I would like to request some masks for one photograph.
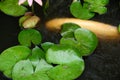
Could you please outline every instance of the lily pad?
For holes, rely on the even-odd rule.
[[[72,23],[66,23],[62,25],[61,32],[60,32],[63,38],[64,37],[74,37],[74,31],[78,28],[80,28],[80,26],[76,24]]]
[[[53,66],[49,64],[43,59],[41,59],[37,65],[35,71],[36,73],[40,73],[38,72],[42,73],[43,72],[44,73],[52,68],[53,68]]]
[[[50,69],[52,68],[52,66],[48,64],[45,60],[41,59],[43,60],[40,60],[40,61],[36,67],[33,67],[31,61],[29,60],[23,60],[19,62],[14,66],[13,71],[13,75],[12,75],[14,80],[51,80],[48,76],[46,72]]]
[[[23,27],[27,29],[28,28],[34,28],[38,26],[35,26],[39,23],[40,19],[39,17],[34,15],[35,16],[32,16],[24,21],[22,25]]]
[[[0,1],[0,10],[6,14],[8,15],[15,16],[20,16],[24,14],[27,10],[27,8],[23,6],[19,6],[18,4],[18,0],[4,0]]]
[[[79,28],[80,29],[76,29],[74,33],[74,37],[72,38],[63,38],[65,37],[61,38],[60,43],[61,44],[65,44],[69,46],[72,46],[78,49],[79,50],[79,54],[82,56],[86,56],[91,54],[95,49],[97,47],[98,41],[98,40],[95,34],[88,30],[87,29]]]
[[[84,2],[83,7],[88,8],[90,8],[88,9],[92,12],[95,12],[101,15],[102,14],[106,13],[107,12],[107,8],[103,6],[99,5],[93,4],[90,5],[89,3],[85,3]]]
[[[21,45],[29,46],[30,48],[32,42],[34,45],[39,45],[41,42],[41,37],[42,39],[40,32],[34,29],[26,29],[28,30],[24,30],[20,32],[18,36],[18,40]]]
[[[65,64],[59,65],[53,68],[48,71],[48,75],[54,80],[73,80],[80,76],[84,70],[84,62],[81,58],[81,60],[71,62],[67,64]]]
[[[73,16],[77,18],[84,19],[88,19],[92,18],[95,14],[96,13],[93,13],[88,9],[82,6],[80,2],[78,1],[74,2],[73,2],[70,7],[70,10]]]
[[[48,49],[54,45],[54,43],[50,42],[45,42],[41,44],[42,49],[46,52]]]
[[[78,48],[83,55],[84,56],[89,55],[94,51],[97,46],[98,42],[98,40],[95,34],[92,32],[86,29],[80,28],[76,30],[75,29],[74,35],[75,33],[75,38],[78,42],[78,43],[80,46]]]
[[[2,52],[0,56],[0,71],[3,71],[6,76],[10,78],[11,78],[12,69],[15,64],[19,61],[23,59],[25,59],[30,55],[31,51],[28,47],[22,46],[13,46],[15,47],[11,47]]]
[[[84,69],[84,59],[83,61],[82,57],[78,56],[79,52],[79,50],[77,53],[77,50],[71,47],[69,47],[66,45],[55,45],[50,48],[48,50],[46,54],[46,59],[48,63],[56,64],[56,66],[51,69],[47,72],[48,76],[54,80],[71,80],[75,79],[82,74],[82,73]]]
[[[69,63],[73,61],[80,60],[79,51],[76,49],[72,47],[65,45],[55,45],[53,46],[47,50],[46,57],[46,59],[48,63],[59,64],[64,64]]]
[[[95,12],[101,14],[103,14],[107,12],[107,8],[105,7],[109,2],[109,0],[84,0],[85,3],[83,4],[87,4],[87,7],[90,11]]]
[[[86,2],[90,4],[102,6],[106,6],[107,3],[108,5],[109,1],[110,0],[84,0],[84,2]]]
[[[120,34],[120,23],[118,26],[118,31]]]
[[[19,22],[19,26],[22,27],[24,27],[22,25],[24,21],[31,17],[30,15],[27,15],[20,17]]]
[[[73,47],[77,46],[78,42],[73,38],[64,38],[64,37],[60,39],[60,44],[65,44],[69,46],[75,46]]]
[[[34,67],[35,66],[39,63],[40,58],[41,59],[44,59],[45,57],[45,53],[41,50],[43,49],[40,49],[37,45],[36,47],[32,49],[32,54],[29,58],[31,61]]]
[[[24,80],[25,76],[27,76],[27,77],[34,73],[33,67],[31,62],[29,61],[31,60],[22,60],[17,63],[15,65],[13,69],[12,75],[13,79],[14,80]]]

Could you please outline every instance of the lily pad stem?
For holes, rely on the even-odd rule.
[[[34,13],[34,5],[31,6],[32,10],[32,13]]]

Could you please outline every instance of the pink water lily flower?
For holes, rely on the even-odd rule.
[[[33,0],[23,0],[19,0],[18,4],[20,5],[24,3],[26,1],[28,1],[28,5],[31,6],[32,6],[33,2]],[[42,0],[34,0],[37,4],[38,3],[41,7],[43,3],[42,4]]]

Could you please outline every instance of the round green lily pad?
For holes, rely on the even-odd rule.
[[[65,64],[70,62],[75,61],[80,59],[79,52],[78,50],[72,47],[70,47],[66,45],[55,45],[53,46],[47,50],[46,57],[46,59],[48,63],[59,64]]]
[[[60,32],[63,38],[64,37],[74,37],[74,31],[79,28],[80,28],[80,26],[76,24],[72,23],[66,23],[62,25],[61,28],[61,32]]]
[[[74,2],[73,2],[70,7],[70,10],[73,16],[77,18],[84,19],[89,19],[91,18],[96,14],[91,12],[90,13],[89,9],[86,8],[82,6],[80,2],[78,1]]]
[[[15,47],[11,47],[2,52],[0,56],[0,71],[3,71],[6,76],[10,78],[11,78],[12,69],[15,64],[19,61],[23,59],[25,59],[30,55],[31,51],[28,47],[22,46],[13,46]]]
[[[83,56],[89,55],[94,51],[97,46],[98,42],[98,40],[95,34],[92,32],[86,29],[80,28],[76,30],[75,29],[74,36],[75,34],[75,39],[76,39],[78,43],[78,47],[79,51],[83,54]]]
[[[4,0],[0,1],[0,10],[6,14],[8,15],[15,16],[19,16],[24,15],[24,14],[27,10],[27,8],[23,6],[18,5],[18,0]]]
[[[45,58],[45,54],[42,49],[40,49],[37,45],[36,47],[32,49],[32,53],[29,57],[29,58],[31,61],[34,67],[35,66],[39,63],[40,58],[41,59],[44,59]]]
[[[98,40],[95,34],[88,30],[87,29],[79,28],[80,29],[76,29],[74,33],[74,37],[72,38],[63,38],[65,37],[61,38],[60,43],[61,44],[65,44],[69,46],[73,46],[81,52],[78,53],[82,56],[86,56],[89,55],[94,51],[97,46],[98,42]]]
[[[39,45],[41,42],[42,38],[40,32],[34,29],[27,29],[22,31],[21,31],[18,36],[18,40],[21,45],[29,46],[30,48],[32,42],[34,45]]]
[[[84,0],[85,3],[83,4],[87,5],[87,7],[91,12],[95,12],[99,14],[103,14],[107,12],[107,10],[106,6],[109,2],[109,0]]]
[[[79,76],[81,75],[84,70],[84,60],[78,55],[79,53],[80,52],[75,49],[66,45],[55,45],[50,48],[48,50],[46,54],[46,59],[48,63],[56,64],[56,66],[55,66],[47,72],[48,76],[54,80],[71,80],[75,79]]]
[[[53,68],[48,71],[48,74],[50,77],[51,78],[54,80],[73,80],[80,76],[84,70],[84,62],[81,58],[81,60],[71,62],[67,64],[65,64],[59,65]]]
[[[41,59],[38,64],[39,65],[37,65],[33,67],[33,66],[30,60],[22,60],[20,61],[14,66],[12,74],[13,80],[52,80],[52,79],[48,77],[47,72],[48,70],[52,68],[52,65],[48,64],[45,60]]]
[[[34,73],[33,67],[31,62],[29,61],[31,60],[22,60],[17,63],[15,65],[12,72],[12,76],[13,80],[26,80],[24,79],[26,75],[27,77]]]
[[[46,52],[48,49],[54,45],[54,43],[50,42],[45,42],[41,44],[42,49]]]
[[[54,67],[52,65],[47,63],[44,59],[41,59],[37,65],[35,71],[35,73],[44,73]]]

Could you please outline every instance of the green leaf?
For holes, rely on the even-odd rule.
[[[71,80],[75,79],[82,74],[82,73],[84,69],[84,60],[78,55],[79,53],[79,51],[72,47],[65,45],[55,45],[50,48],[48,50],[46,54],[46,59],[48,63],[57,64],[56,66],[50,69],[47,73],[50,78],[54,80]]]
[[[87,5],[87,7],[91,12],[95,12],[101,14],[103,14],[107,12],[107,8],[105,7],[109,2],[109,0],[83,0],[86,2],[83,4]]]
[[[100,6],[95,4],[91,5],[89,3],[85,3],[84,2],[83,7],[90,8],[88,9],[92,12],[95,12],[101,15],[102,14],[106,13],[107,12],[107,8],[103,6]]]
[[[25,77],[27,76],[27,77],[33,74],[34,72],[32,64],[30,61],[31,60],[22,60],[17,63],[15,65],[13,69],[12,75],[13,79],[14,80],[24,80]]]
[[[28,28],[35,28],[38,23],[40,20],[40,18],[39,17],[34,15],[35,16],[32,16],[24,21],[22,25],[23,27],[23,28],[27,29]]]
[[[3,71],[6,76],[10,78],[11,78],[12,69],[15,64],[19,61],[23,59],[26,59],[29,55],[31,52],[31,51],[28,47],[22,46],[13,46],[15,47],[11,47],[2,52],[0,56],[0,71]]]
[[[49,0],[46,0],[45,4],[43,6],[43,10],[45,15],[47,16],[47,9],[49,8],[50,4]]]
[[[49,64],[43,59],[41,59],[37,65],[35,71],[36,73],[40,73],[38,72],[42,73],[43,72],[44,73],[52,68],[53,68],[53,66]]]
[[[24,60],[20,61],[14,66],[13,71],[13,75],[12,73],[13,77],[13,80],[53,80],[49,78],[47,74],[47,71],[52,68],[52,66],[46,62],[46,61],[42,59],[42,61],[41,59],[36,67],[33,67],[31,62],[29,61],[31,60]]]
[[[46,42],[41,44],[42,49],[46,52],[48,49],[54,45],[54,43],[50,42]]]
[[[61,44],[65,44],[69,46],[72,46],[79,50],[81,52],[79,54],[82,56],[86,56],[91,54],[95,49],[97,47],[98,41],[96,35],[94,34],[90,31],[86,29],[80,28],[78,29],[76,29],[74,33],[74,38],[63,38],[65,37],[61,38],[60,43]]]
[[[45,54],[42,49],[37,46],[36,47],[32,49],[32,57],[36,58],[43,59],[45,58]]]
[[[102,14],[106,13],[107,12],[107,8],[105,7],[92,7],[90,10],[97,13],[101,15]]]
[[[18,40],[21,45],[29,46],[30,48],[31,44],[32,43],[35,45],[39,45],[41,42],[41,38],[42,38],[40,33],[38,33],[40,32],[34,29],[26,29],[28,30],[24,30],[20,32],[18,36]]]
[[[35,78],[37,75],[38,79],[34,79],[34,78],[31,80],[53,80],[48,76],[47,72],[51,69],[53,68],[53,66],[49,64],[43,59],[41,59],[36,67],[35,72],[34,76],[35,74]],[[31,79],[26,79],[29,80]]]
[[[64,44],[69,46],[73,46],[73,47],[77,48],[79,44],[78,41],[75,40],[75,38],[64,38],[64,37],[60,39],[60,44]],[[82,56],[82,55],[81,54],[81,56]]]
[[[81,60],[71,62],[67,64],[65,64],[59,65],[53,68],[48,71],[48,75],[54,80],[73,80],[80,76],[82,73],[84,69],[84,62],[81,58]]]
[[[45,58],[45,54],[42,50],[41,48],[40,50],[40,48],[36,46],[36,47],[32,49],[32,54],[29,58],[33,65],[34,66],[36,66],[39,62],[40,59],[44,59]]]
[[[66,23],[62,25],[61,31],[61,35],[64,37],[74,37],[74,31],[78,28],[80,28],[80,26],[76,24],[72,23]]]
[[[106,6],[109,2],[109,0],[84,0],[84,2],[86,2],[90,4],[94,5],[98,6],[96,5],[102,6]]]
[[[60,39],[60,44],[65,44],[65,45],[77,47],[78,46],[78,42],[74,39],[76,38],[64,38],[64,37]]]
[[[23,22],[27,19],[31,17],[32,16],[27,15],[26,16],[22,16],[19,20],[19,26],[22,27]]]
[[[70,7],[70,10],[73,16],[77,18],[84,19],[89,19],[91,18],[96,14],[91,12],[90,13],[89,9],[86,8],[82,6],[80,2],[78,1],[74,2],[73,2]]]
[[[74,36],[75,34],[75,39],[80,43],[77,43],[81,46],[78,46],[78,48],[83,55],[84,56],[89,55],[94,51],[97,46],[98,42],[98,40],[95,34],[88,30],[86,29],[80,28],[76,30],[75,29]]]
[[[48,63],[59,64],[64,64],[69,63],[73,61],[80,60],[79,53],[80,52],[72,47],[65,45],[55,45],[53,46],[47,50],[46,57],[46,59]]]
[[[118,32],[120,32],[120,23],[118,27]]]
[[[4,0],[0,2],[0,10],[6,14],[8,15],[15,16],[20,16],[24,14],[27,10],[27,8],[23,6],[19,6],[18,4],[18,0]]]

